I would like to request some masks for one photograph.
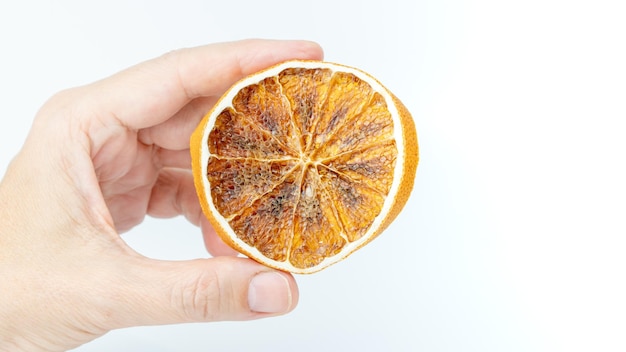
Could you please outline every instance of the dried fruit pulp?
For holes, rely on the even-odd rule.
[[[284,270],[302,273],[317,271],[343,258],[378,234],[392,220],[403,205],[410,191],[417,162],[417,143],[411,118],[405,108],[375,80],[363,72],[340,65],[319,62],[297,61],[288,62],[243,80],[231,88],[205,118],[192,139],[192,149],[196,182],[203,209],[223,239],[242,252],[263,263]]]

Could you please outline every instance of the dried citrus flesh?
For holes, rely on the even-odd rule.
[[[296,273],[310,273],[318,271],[342,259],[370,241],[389,225],[405,204],[411,191],[418,160],[417,138],[412,118],[402,103],[376,80],[365,72],[350,67],[326,62],[297,60],[285,62],[245,78],[231,87],[204,118],[191,138],[192,164],[195,184],[203,211],[223,240],[240,252],[268,266]]]

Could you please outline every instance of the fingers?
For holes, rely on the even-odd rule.
[[[161,171],[155,184],[152,189],[146,213],[151,216],[159,218],[166,218],[183,215],[192,223],[198,227],[200,224],[200,219],[203,218],[202,211],[197,196],[193,181],[193,177],[190,171],[186,170],[171,168],[164,168]]]
[[[307,41],[250,40],[244,40],[235,42],[223,43],[192,49],[182,50],[174,53],[180,54],[179,72],[181,80],[181,84],[189,99],[201,96],[220,95],[234,83],[244,77],[262,69],[289,59],[322,59],[323,55],[322,49],[318,44]]]
[[[138,140],[147,145],[154,144],[162,148],[173,150],[183,150],[189,148],[189,137],[197,126],[202,118],[210,109],[220,97],[214,96],[200,97],[192,100],[173,116],[164,122],[147,129],[143,129],[138,132]]]
[[[175,168],[191,170],[191,157],[189,149],[187,145],[187,149],[177,150],[162,149],[158,149],[156,153],[157,162],[160,167],[171,168]]]
[[[115,299],[115,328],[130,326],[230,320],[248,320],[284,314],[292,310],[298,302],[298,288],[292,275],[269,269],[249,259],[230,257],[208,259],[183,262],[163,262],[139,258],[131,265],[127,265],[117,281],[122,298]]]
[[[96,83],[90,87],[96,99],[91,101],[95,104],[102,104],[93,111],[103,111],[119,121],[123,125],[136,130],[154,126],[168,119],[194,98],[222,94],[230,85],[247,75],[274,64],[290,59],[321,59],[323,54],[319,45],[311,42],[297,41],[245,40],[237,42],[216,44],[175,51],[131,68],[107,79]]]
[[[147,213],[152,216],[165,218],[183,215],[192,223],[201,228],[205,245],[209,253],[214,257],[221,256],[235,256],[239,253],[233,249],[221,240],[207,219],[203,214],[198,200],[191,173],[187,170],[173,169],[163,169],[153,189],[149,203]]]
[[[231,247],[222,241],[220,237],[216,234],[215,230],[208,220],[204,216],[200,222],[204,241],[206,249],[211,255],[215,257],[222,256],[237,256],[239,253]]]

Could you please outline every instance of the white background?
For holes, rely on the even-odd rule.
[[[76,351],[626,351],[626,185],[626,12],[622,1],[493,0],[371,1],[236,1],[3,1],[0,5],[0,168],[2,172],[23,141],[36,111],[53,92],[108,76],[118,70],[176,48],[251,37],[311,39],[325,48],[326,59],[362,68],[378,78],[406,103],[417,123],[421,157],[414,191],[403,213],[383,235],[352,257],[318,274],[297,277],[302,297],[298,308],[288,316],[251,322],[234,322],[131,328],[112,332]],[[180,219],[148,220],[123,237],[140,252],[155,258],[178,259],[206,257],[198,230]]]

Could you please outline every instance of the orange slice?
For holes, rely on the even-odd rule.
[[[418,160],[417,136],[411,115],[398,99],[369,74],[351,67],[327,62],[295,60],[282,63],[247,77],[232,86],[203,119],[191,137],[192,166],[195,184],[203,211],[223,240],[241,253],[270,267],[295,273],[310,273],[318,271],[345,258],[380,234],[401,211],[412,189]]]

